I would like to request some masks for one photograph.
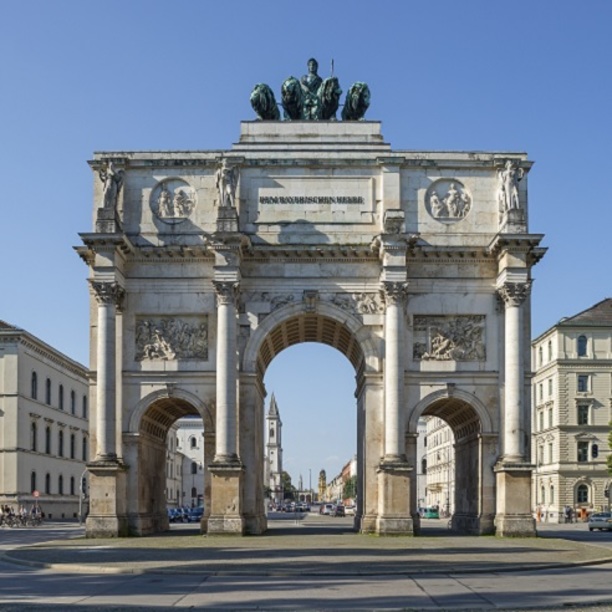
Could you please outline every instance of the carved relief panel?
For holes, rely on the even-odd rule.
[[[472,205],[472,200],[471,196],[463,184],[459,181],[455,179],[441,179],[434,182],[427,190],[425,197],[425,206],[431,216],[435,219],[443,223],[455,223],[466,217],[470,210]]]
[[[136,322],[135,353],[135,361],[152,360],[208,360],[208,316],[193,316],[179,317],[138,318]]]
[[[413,358],[417,360],[484,361],[486,357],[485,344],[485,315],[461,315],[453,316],[437,315],[425,316],[415,315],[413,329],[414,336],[413,351]]]
[[[150,201],[150,206],[151,210],[156,217],[163,222],[169,224],[176,224],[182,222],[190,216],[196,205],[196,192],[186,181],[176,178],[161,181],[152,191]]]

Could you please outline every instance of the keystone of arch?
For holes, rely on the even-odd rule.
[[[197,411],[203,420],[204,428],[205,432],[209,432],[214,431],[214,402],[204,403],[201,398],[189,392],[170,385],[169,386],[149,393],[138,402],[133,410],[129,419],[127,433],[138,433],[140,429],[140,424],[144,415],[150,406],[162,399],[175,399],[183,401],[193,406]]]
[[[457,388],[453,385],[449,384],[442,389],[431,393],[417,403],[411,414],[408,424],[408,432],[417,432],[417,428],[418,420],[424,411],[431,405],[443,399],[458,399],[470,405],[475,411],[481,423],[481,433],[485,434],[494,433],[492,422],[488,411],[484,403],[475,395]]]
[[[306,312],[303,302],[299,302],[286,305],[269,314],[265,318],[251,334],[246,346],[242,363],[243,372],[257,372],[257,361],[262,345],[268,336],[277,326],[294,318],[308,314],[313,314],[330,319],[345,326],[352,335],[361,349],[364,359],[364,372],[379,372],[381,361],[380,343],[374,338],[370,329],[357,317],[332,304],[324,302],[317,302],[316,309],[313,313]]]

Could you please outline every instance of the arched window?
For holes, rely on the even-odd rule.
[[[46,494],[50,494],[51,492],[51,478],[49,473],[48,472],[45,476],[45,492]]]
[[[587,355],[587,337],[584,335],[580,335],[582,336],[579,336],[577,341],[578,349],[578,355],[579,357],[583,357]]]
[[[87,445],[88,445],[86,436],[84,436],[82,442],[82,460],[85,461],[87,460]]]
[[[71,476],[70,481],[70,495],[75,495],[75,480],[74,476]]]
[[[195,436],[192,436],[190,439],[190,448],[194,449],[195,448],[197,447],[197,440]]]
[[[422,474],[426,474],[427,472],[427,459],[425,458],[423,458],[421,462],[421,472]]]
[[[32,373],[31,380],[31,395],[32,399],[37,399],[37,374],[34,370]]]
[[[37,487],[37,482],[36,473],[37,472],[33,471],[31,473],[31,483],[30,487],[31,491],[32,492],[36,491]]]
[[[58,456],[63,457],[64,455],[64,432],[60,429],[58,436]]]
[[[588,503],[589,499],[589,490],[587,484],[580,484],[576,490],[576,503],[581,504]]]
[[[48,425],[45,430],[45,453],[47,454],[51,454],[51,429]]]
[[[550,340],[549,339],[547,347],[548,349],[548,360],[549,362],[552,361],[553,357],[552,350],[552,341]]]
[[[45,401],[47,405],[51,405],[51,382],[50,378],[46,378],[45,393]]]
[[[75,434],[71,434],[70,439],[70,457],[71,459],[75,459],[76,453],[75,446],[76,448],[76,439]]]
[[[543,349],[541,345],[538,349],[538,365],[541,366],[543,365]]]
[[[191,497],[193,498],[197,498],[197,489],[196,487],[192,487],[191,492]]]
[[[71,414],[76,414],[76,395],[74,390],[71,390]]]
[[[33,451],[37,451],[37,426],[36,422],[32,422],[31,425],[31,450]]]
[[[550,488],[550,503],[553,504],[555,503],[555,489],[554,485],[551,485]]]
[[[191,474],[197,474],[197,463],[193,462],[192,462],[191,467]]]
[[[62,495],[63,495],[64,491],[63,486],[63,475],[60,474],[58,478],[58,493]]]
[[[64,410],[64,389],[63,385],[59,384],[58,396],[59,408],[60,410]]]
[[[87,397],[85,394],[82,399],[82,418],[87,419],[88,417],[88,408]]]
[[[541,492],[541,503],[543,504],[547,503],[546,502],[545,488],[543,484],[541,487],[540,494]]]

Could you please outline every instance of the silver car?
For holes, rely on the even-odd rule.
[[[607,512],[592,513],[588,520],[588,525],[589,531],[593,531],[594,529],[605,530],[612,530],[612,513]]]

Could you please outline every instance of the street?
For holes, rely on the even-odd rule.
[[[106,573],[102,560],[98,571],[85,573],[58,571],[25,566],[0,561],[0,610],[152,610],[192,609],[247,610],[397,610],[404,609],[427,610],[446,609],[513,610],[524,608],[558,610],[567,609],[567,605],[578,606],[572,609],[612,610],[612,564],[523,571],[462,573],[456,572],[374,575],[345,575],[341,570],[324,575],[287,575],[249,570],[248,566],[239,573],[223,572],[182,571],[127,574]],[[292,530],[296,538],[309,538],[309,530],[325,543],[326,535],[343,538],[353,519],[308,515],[302,518],[288,516],[279,521],[271,521],[271,530]],[[18,546],[56,539],[67,540],[83,533],[77,525],[64,524],[33,529],[1,529],[0,534],[1,547],[5,551]],[[539,525],[543,537],[557,537],[612,549],[612,532],[589,532],[585,524],[561,525]],[[446,521],[427,521],[425,532],[447,534]],[[438,552],[440,559],[457,554],[446,535],[439,538],[446,543]],[[100,555],[111,547],[106,540],[100,547],[92,540],[88,555]],[[174,535],[194,533],[193,524],[173,526]],[[435,546],[435,537],[423,539],[423,545]],[[245,552],[255,538],[243,538]],[[334,555],[333,550],[321,548],[321,555]],[[277,552],[291,563],[291,556],[283,551]],[[386,540],[375,540],[374,545],[386,546]],[[488,538],[482,538],[483,543],[496,544]],[[350,559],[350,549],[344,553]]]

